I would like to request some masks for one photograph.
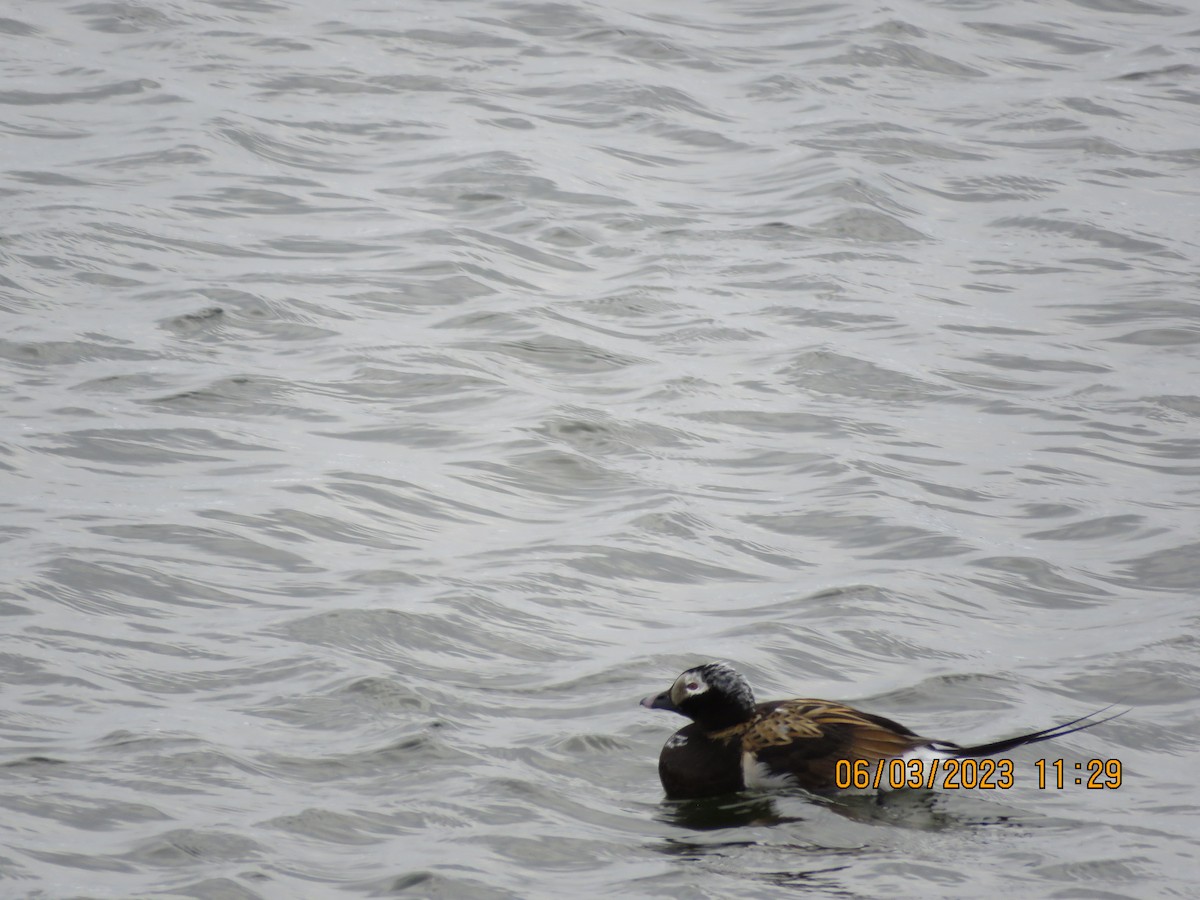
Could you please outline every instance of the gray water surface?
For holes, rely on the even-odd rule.
[[[1200,9],[1182,2],[626,2],[50,2],[10,2],[0,16],[0,467],[0,895],[18,897],[553,897],[1134,898],[1195,896],[1198,844],[1200,491]],[[985,741],[1117,705],[1121,720],[1014,754],[1014,788],[824,801],[801,795],[665,803],[654,768],[660,745],[683,720],[636,706],[689,665],[717,657],[737,664],[764,698],[801,695],[846,700],[941,739]],[[1037,789],[1036,760],[1121,760],[1119,789]]]

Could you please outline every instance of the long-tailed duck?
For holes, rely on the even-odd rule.
[[[669,799],[708,797],[747,789],[796,787],[822,793],[846,787],[851,775],[868,787],[882,787],[895,787],[895,771],[883,772],[893,759],[911,764],[901,778],[913,775],[916,785],[942,783],[933,777],[934,765],[947,761],[990,757],[1018,746],[1049,740],[1108,721],[1116,716],[1096,720],[1093,714],[1054,727],[970,747],[926,738],[893,721],[834,702],[816,699],[793,699],[756,704],[752,691],[743,676],[725,663],[710,663],[682,672],[668,691],[641,700],[642,707],[673,711],[693,720],[667,740],[659,759],[659,775]]]

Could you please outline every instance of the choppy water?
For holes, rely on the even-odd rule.
[[[632,3],[145,2],[10,2],[0,18],[2,482],[0,894],[17,897],[1087,897],[1193,897],[1199,839],[1197,592],[1200,581],[1200,12],[1185,2]],[[982,741],[1118,703],[1133,710],[1118,722],[1021,754],[1014,790],[824,804],[800,796],[681,806],[662,801],[654,758],[677,721],[635,705],[690,663],[731,659],[767,698],[799,694],[852,701],[938,737]],[[1037,790],[1034,759],[1122,759],[1119,791]]]

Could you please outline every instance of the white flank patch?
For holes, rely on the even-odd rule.
[[[772,773],[765,764],[758,761],[752,753],[747,752],[742,755],[741,763],[744,785],[749,789],[771,790],[794,787],[796,783],[795,777],[787,773]]]
[[[672,749],[686,745],[688,741],[687,736],[678,733],[671,736],[667,741],[665,745],[665,749]]]
[[[923,764],[918,768],[917,774],[923,779],[927,776],[929,763],[940,762],[954,757],[953,753],[939,749],[937,744],[933,744],[915,748],[897,758],[906,763],[910,761],[919,761]],[[889,792],[900,789],[892,786],[889,778],[885,776],[881,781],[879,792]]]
[[[906,762],[912,760],[919,760],[923,762],[942,761],[952,758],[954,758],[954,754],[945,750],[938,749],[938,745],[934,744],[915,748],[903,754],[900,758]]]

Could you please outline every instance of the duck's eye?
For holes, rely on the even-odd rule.
[[[686,690],[689,692],[694,692],[698,690],[700,686],[698,682],[693,681],[686,684]]]

